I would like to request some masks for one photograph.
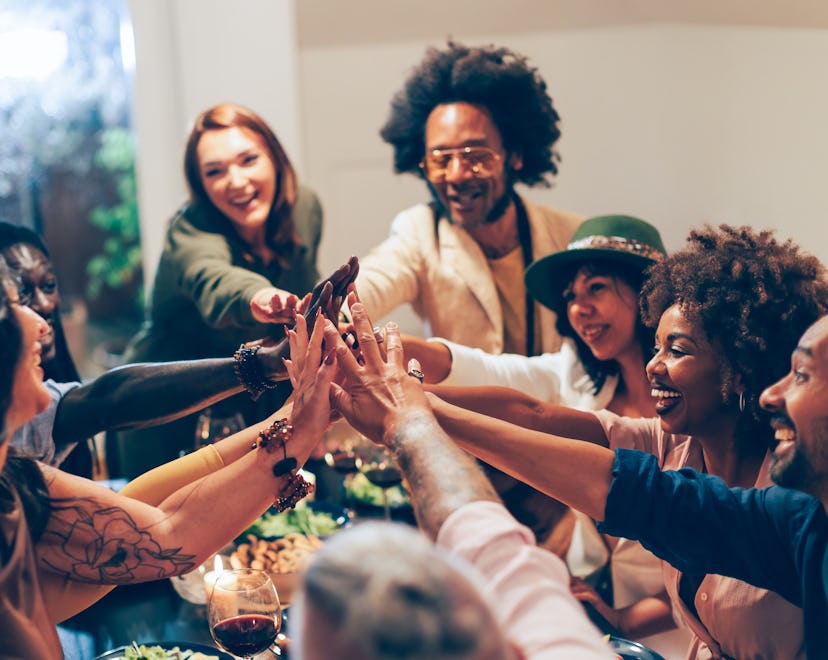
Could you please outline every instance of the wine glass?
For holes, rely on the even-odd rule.
[[[326,465],[345,478],[358,471],[358,458],[355,445],[357,439],[350,437],[339,443],[324,454],[324,460]],[[343,504],[347,507],[351,506],[349,491],[347,487],[347,481],[343,481],[342,485],[343,497]]]
[[[273,646],[281,625],[281,607],[275,586],[266,572],[254,569],[244,568],[220,572],[211,588],[208,588],[208,621],[212,637],[221,648],[239,658],[249,659]],[[275,646],[272,650],[276,655],[282,655]]]
[[[395,459],[389,450],[383,446],[369,442],[358,448],[357,465],[360,472],[373,484],[382,489],[384,514],[385,520],[390,520],[389,489],[401,483],[402,476]]]

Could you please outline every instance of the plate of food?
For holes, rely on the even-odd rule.
[[[93,660],[234,660],[232,656],[213,647],[198,643],[184,642],[164,642],[140,644],[134,642],[130,645],[117,648],[98,656]]]
[[[351,522],[351,517],[347,509],[339,506],[319,501],[306,502],[301,500],[294,509],[278,512],[275,508],[271,508],[250,525],[238,538],[236,542],[243,542],[251,535],[261,539],[274,539],[288,536],[290,534],[299,534],[324,538]]]
[[[359,505],[364,505],[383,508],[383,489],[371,483],[363,473],[355,473],[347,477],[344,482],[344,486],[349,502]],[[387,489],[389,506],[392,509],[405,509],[411,507],[410,498],[402,485],[396,485]]]
[[[664,657],[652,650],[636,642],[612,635],[609,635],[607,640],[611,650],[624,660],[665,660]]]

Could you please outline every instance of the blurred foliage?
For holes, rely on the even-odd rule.
[[[101,145],[95,157],[95,164],[111,174],[115,183],[119,202],[110,206],[99,206],[93,209],[90,215],[91,222],[107,233],[102,253],[92,258],[87,265],[88,280],[87,293],[92,300],[98,297],[104,285],[116,289],[131,285],[135,278],[140,275],[142,264],[139,221],[134,166],[134,144],[132,134],[124,128],[113,128],[105,131],[101,136]],[[137,294],[137,302],[143,299],[140,289]]]
[[[50,72],[39,75],[4,75],[0,89],[0,211],[3,219],[43,232],[44,226],[69,227],[66,216],[40,217],[39,197],[56,174],[70,174],[86,188],[77,194],[91,198],[86,209],[91,208],[87,222],[105,233],[101,251],[86,265],[86,294],[94,300],[106,288],[118,290],[127,285],[133,287],[141,268],[138,210],[135,185],[134,146],[129,130],[131,103],[131,71],[125,71],[121,40],[123,26],[128,27],[128,0],[3,0],[0,10],[0,35],[29,30],[65,34],[65,59]],[[66,232],[66,241],[86,241],[96,235]],[[126,61],[131,61],[132,53],[128,51]],[[136,302],[143,300],[139,290]]]

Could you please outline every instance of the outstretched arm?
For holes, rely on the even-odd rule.
[[[46,530],[37,545],[40,571],[83,582],[106,584],[122,584],[158,579],[187,572],[234,537],[278,497],[288,498],[299,483],[289,471],[272,469],[285,455],[292,460],[292,470],[304,463],[326,427],[329,413],[328,390],[333,371],[332,360],[321,360],[322,325],[308,344],[305,362],[313,367],[304,370],[295,381],[296,399],[291,415],[294,432],[286,437],[275,429],[268,442],[210,475],[182,487],[154,506],[112,492],[89,481],[43,466],[53,507]]]
[[[187,415],[244,390],[236,375],[234,357],[212,359],[126,365],[109,371],[90,382],[70,391],[59,403],[52,434],[57,446],[91,436],[105,430],[137,429],[162,424]],[[354,257],[315,287],[304,317],[312,323],[320,309],[330,318],[336,318],[349,285],[358,272],[358,260]],[[290,356],[289,342],[285,339],[276,344],[264,343],[254,357],[263,376],[271,381],[287,380],[287,374],[283,361]]]
[[[431,401],[433,410],[442,428],[466,451],[512,476],[596,519],[602,520],[612,476],[614,453],[608,449],[580,440],[574,440],[527,429],[452,405],[433,395]],[[598,420],[588,413],[563,412],[573,417],[566,423],[566,433],[577,437],[577,431],[583,436],[589,435],[593,423],[600,428]]]
[[[543,402],[512,388],[504,387],[468,387],[432,385],[426,388],[444,401],[466,410],[494,417],[525,428],[561,436],[584,440],[607,447],[609,443],[605,433],[593,414]]]
[[[451,513],[465,504],[479,500],[499,502],[498,496],[474,459],[454,445],[440,427],[433,415],[421,384],[403,368],[403,347],[395,324],[387,324],[386,361],[383,357],[363,305],[355,302],[351,310],[364,364],[360,364],[332,325],[326,327],[325,342],[336,342],[338,363],[344,375],[343,387],[334,385],[332,397],[334,406],[353,427],[374,441],[385,445],[395,454],[402,472],[409,484],[413,507],[420,527],[433,538]]]

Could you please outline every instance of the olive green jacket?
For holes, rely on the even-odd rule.
[[[272,286],[303,296],[320,280],[316,262],[322,227],[322,209],[316,197],[309,189],[300,188],[293,218],[301,244],[284,269],[274,262],[268,265],[247,251],[246,246],[230,227],[226,220],[188,205],[179,210],[171,221],[154,283],[145,323],[126,351],[125,361],[167,361],[231,356],[241,343],[271,335],[282,337],[280,326],[255,322],[249,306],[255,291]]]

